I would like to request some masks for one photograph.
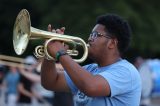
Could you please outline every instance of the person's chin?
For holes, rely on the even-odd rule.
[[[88,50],[88,55],[89,57],[92,53],[92,51],[90,47]]]
[[[95,59],[93,54],[91,54],[88,56],[91,61],[94,62],[95,62]]]
[[[88,56],[91,60],[93,57],[93,51],[89,50],[88,55]]]

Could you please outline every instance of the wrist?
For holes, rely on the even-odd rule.
[[[49,63],[53,64],[54,62],[55,64],[55,60],[53,60],[45,58],[43,61]]]
[[[65,50],[61,50],[57,52],[55,56],[56,61],[59,61],[60,57],[68,54],[66,52]]]

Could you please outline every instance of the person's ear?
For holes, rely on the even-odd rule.
[[[118,43],[118,40],[114,38],[112,39],[110,39],[108,43],[109,45],[110,50],[111,49],[116,47]]]

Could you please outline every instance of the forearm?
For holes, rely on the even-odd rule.
[[[23,95],[30,97],[34,97],[34,94],[30,91],[28,91],[24,89],[20,91]]]
[[[55,67],[55,63],[53,61],[44,59],[42,63],[41,70],[41,82],[43,86],[47,89],[52,89],[52,85],[57,82],[56,81],[58,75]]]
[[[35,74],[31,72],[23,71],[21,71],[21,74],[25,76],[25,77],[34,82],[40,82],[40,76]]]
[[[87,94],[89,91],[89,89],[94,88],[93,86],[94,76],[90,73],[86,71],[78,64],[69,56],[67,55],[63,56],[60,58],[60,61],[63,66],[66,70],[68,74],[71,78],[75,85],[82,91]]]

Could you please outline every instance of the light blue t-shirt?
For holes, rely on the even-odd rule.
[[[111,90],[111,94],[110,97],[105,96],[99,97],[89,97],[82,92],[80,92],[70,78],[67,73],[65,73],[65,77],[70,88],[73,94],[75,95],[74,98],[76,106],[139,106],[141,93],[141,81],[140,76],[136,68],[126,60],[123,59],[111,65],[103,67],[98,67],[98,65],[96,64],[91,64],[84,66],[85,69],[94,75],[100,75],[105,78],[108,82]]]

